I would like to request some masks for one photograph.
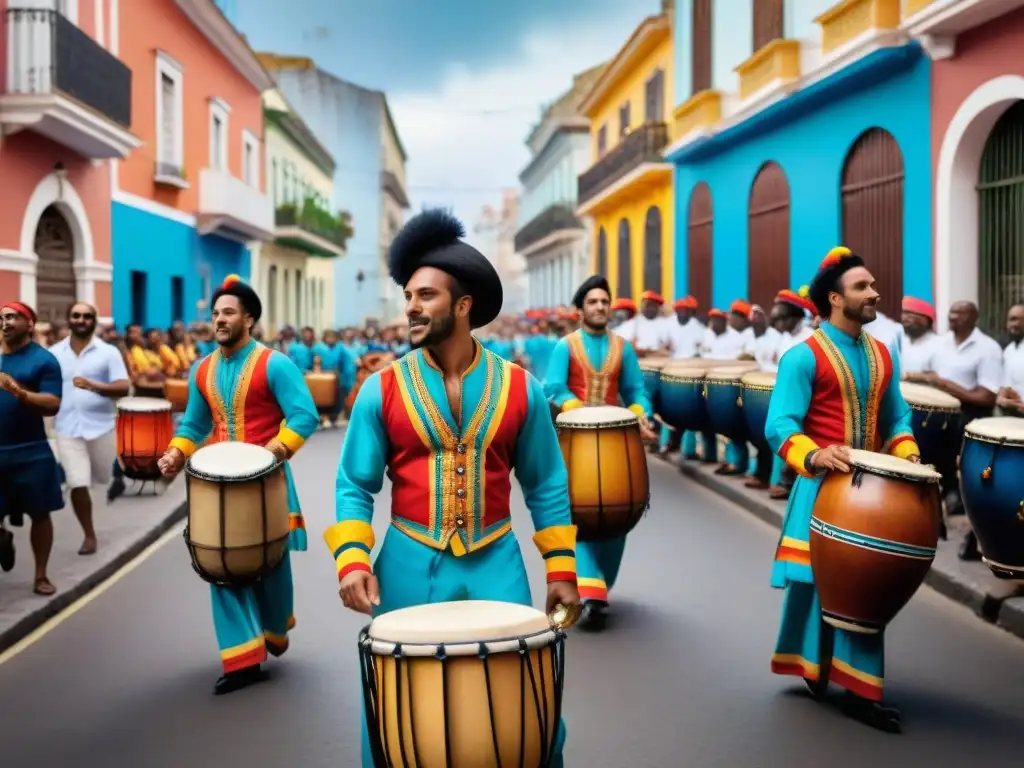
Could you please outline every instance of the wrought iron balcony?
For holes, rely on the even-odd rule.
[[[122,158],[141,143],[128,131],[132,117],[132,72],[127,66],[60,13],[53,10],[34,8],[9,8],[6,12],[7,36],[7,67],[5,92],[0,100],[0,120],[9,134],[23,128],[30,128],[92,159]]]
[[[401,208],[406,209],[410,207],[409,201],[404,187],[395,173],[384,169],[381,173],[381,189],[386,193],[392,197]]]
[[[516,252],[522,252],[534,244],[556,232],[567,230],[578,230],[584,227],[575,215],[569,204],[560,203],[549,206],[523,226],[515,235],[514,241]]]
[[[646,123],[628,135],[615,147],[604,155],[578,178],[578,200],[581,205],[592,199],[637,168],[646,163],[664,163],[661,153],[668,142],[668,128],[666,123]]]

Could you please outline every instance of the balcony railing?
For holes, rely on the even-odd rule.
[[[514,242],[516,251],[521,252],[533,244],[558,231],[574,229],[582,229],[582,224],[576,217],[571,207],[566,204],[554,204],[547,208],[524,225],[515,235]]]
[[[6,93],[23,95],[62,94],[72,98],[125,128],[131,125],[131,70],[61,14],[53,10],[12,8],[6,11],[8,41]]]
[[[306,215],[294,204],[279,206],[275,211],[275,224],[278,229],[287,228],[295,228],[325,241],[343,251],[352,232],[351,228],[347,226],[339,219],[329,225],[325,220],[331,216],[322,210],[317,216]],[[316,246],[316,242],[311,242],[297,246],[312,253]],[[322,249],[315,249],[316,255],[338,255],[332,252],[321,253]],[[279,231],[278,240],[282,239]],[[289,240],[295,240],[289,236]]]
[[[243,241],[254,240],[268,241],[274,238],[274,213],[271,199],[258,189],[232,176],[227,171],[211,168],[202,168],[199,175],[199,230],[202,235],[216,233],[233,240]]]
[[[384,169],[381,173],[381,189],[388,194],[404,209],[410,206],[405,190],[397,175],[392,172]]]
[[[578,178],[578,199],[581,204],[590,200],[644,163],[664,163],[661,153],[668,142],[668,128],[666,123],[647,123],[637,128]]]

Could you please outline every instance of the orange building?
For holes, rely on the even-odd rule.
[[[0,301],[18,299],[36,307],[42,321],[65,321],[67,309],[76,298],[94,303],[103,317],[112,315],[111,183],[110,160],[124,158],[141,144],[131,130],[133,73],[117,55],[117,19],[109,12],[118,6],[117,0],[0,0],[6,29],[0,40],[0,173],[4,192],[0,206]]]
[[[115,10],[120,34],[115,33],[112,50],[133,70],[131,130],[145,143],[123,160],[113,163],[112,247],[114,316],[117,322],[164,326],[175,320],[191,321],[208,313],[205,301],[228,273],[249,277],[249,244],[272,239],[274,227],[273,203],[265,192],[262,93],[274,85],[243,38],[211,0],[107,0]]]

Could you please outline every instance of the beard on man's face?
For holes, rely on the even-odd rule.
[[[448,315],[432,318],[426,323],[427,331],[421,336],[415,335],[411,332],[419,327],[423,327],[425,317],[410,318],[410,344],[413,349],[435,346],[444,342],[453,335],[455,322],[454,308]]]
[[[70,321],[69,328],[72,334],[77,338],[83,339],[91,337],[94,333],[96,328],[96,320],[90,321]]]
[[[877,317],[877,313],[876,306],[874,302],[865,301],[856,306],[845,304],[842,311],[844,315],[848,320],[864,324],[874,321]]]

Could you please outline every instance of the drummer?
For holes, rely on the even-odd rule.
[[[829,471],[849,471],[849,447],[878,451],[885,445],[897,457],[919,462],[919,449],[912,435],[910,408],[900,394],[898,360],[890,355],[887,348],[861,329],[875,317],[878,298],[873,277],[860,258],[841,246],[828,253],[810,287],[810,296],[821,316],[828,319],[812,337],[793,348],[782,358],[768,413],[766,436],[772,446],[799,475],[788,503],[771,579],[772,587],[786,589],[779,635],[771,666],[774,673],[802,677],[815,697],[823,698],[829,681],[847,689],[844,707],[846,713],[886,732],[901,731],[899,711],[883,705],[883,634],[857,634],[824,624],[810,562],[810,519],[823,475]],[[846,382],[852,380],[859,403],[854,406],[842,399]]]
[[[920,375],[933,371],[939,337],[934,331],[936,316],[935,308],[926,301],[905,295],[902,301],[902,313],[901,320],[904,331],[900,343],[900,363],[905,378],[909,381],[921,381]]]
[[[328,425],[338,426],[345,398],[354,385],[357,368],[356,359],[346,347],[340,343],[338,334],[335,330],[329,329],[323,332],[322,340],[314,344],[313,349],[314,360],[319,360],[320,370],[325,373],[333,373],[337,377],[338,385],[338,392],[337,403],[333,411],[325,416]]]
[[[603,276],[595,275],[585,280],[574,295],[573,302],[582,312],[582,328],[559,342],[552,357],[544,390],[551,402],[563,412],[589,405],[618,405],[620,400],[640,419],[644,439],[654,439],[649,419],[652,408],[645,390],[643,375],[633,348],[607,329],[608,309],[610,305],[610,287]],[[623,556],[626,536],[603,542],[580,542],[576,545],[580,595],[583,600],[584,610],[580,620],[580,628],[598,631],[605,626],[610,590],[614,585]]]
[[[285,354],[271,350],[249,337],[252,328],[261,318],[262,304],[254,290],[231,274],[213,295],[210,303],[218,348],[192,369],[186,413],[159,465],[164,477],[171,478],[179,473],[187,460],[209,435],[208,442],[238,441],[267,447],[284,465],[288,489],[291,532],[289,550],[306,551],[306,531],[288,461],[315,431],[319,422],[317,411],[301,371]],[[288,649],[288,632],[294,625],[292,572],[287,552],[281,564],[255,585],[238,589],[211,585],[213,620],[224,673],[215,684],[214,695],[224,695],[265,679],[261,666],[269,653],[278,657]]]
[[[699,303],[694,296],[689,295],[675,301],[673,305],[674,317],[666,318],[668,348],[673,360],[683,360],[699,357],[700,346],[708,327],[697,318]],[[697,433],[689,432],[680,437],[679,433],[663,424],[660,437],[660,456],[665,457],[670,453],[681,448],[682,458],[692,460],[697,458]],[[716,454],[715,439],[713,432],[702,436],[704,454],[713,458]]]
[[[1009,341],[1003,352],[1003,366],[1004,376],[997,403],[1003,415],[1008,416],[1024,417],[1024,365],[1024,304],[1016,304],[1008,310],[1006,326]]]
[[[609,328],[627,338],[633,320],[637,314],[638,310],[636,303],[630,298],[626,297],[620,297],[613,301],[611,307],[611,316],[609,322]]]
[[[737,300],[731,305],[729,314],[713,308],[708,313],[709,324],[700,348],[700,356],[715,360],[736,360],[741,358],[748,349],[752,350],[753,331],[749,329],[750,304],[742,300]],[[742,475],[747,471],[749,464],[749,450],[746,445],[740,446],[729,443],[725,460],[714,472],[718,475]],[[717,442],[713,453],[704,453],[703,462],[714,462],[717,458]]]
[[[630,320],[624,337],[632,343],[638,357],[642,358],[648,356],[668,353],[667,321],[661,314],[665,301],[663,297],[654,291],[646,290],[641,294],[640,313]]]
[[[497,271],[481,253],[463,241],[463,225],[444,211],[428,210],[411,219],[393,240],[388,256],[389,274],[404,289],[414,351],[366,380],[354,402],[336,480],[337,523],[323,534],[336,562],[344,606],[370,616],[426,603],[469,599],[492,600],[531,605],[530,587],[520,548],[512,529],[510,495],[513,466],[537,531],[534,541],[544,558],[547,572],[546,607],[549,613],[559,604],[579,605],[576,581],[576,528],[571,523],[567,474],[542,386],[522,369],[483,349],[470,332],[493,321],[500,314],[503,292]],[[374,495],[381,491],[385,475],[391,478],[391,524],[372,568]],[[363,717],[362,765],[373,768],[366,721]],[[561,766],[565,731],[560,723],[552,765]],[[486,487],[486,502],[478,494]]]

